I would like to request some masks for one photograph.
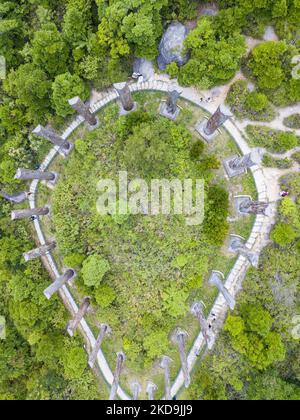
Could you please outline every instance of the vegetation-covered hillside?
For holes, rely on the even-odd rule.
[[[229,231],[229,220],[237,233],[248,234],[252,219],[245,224],[228,219],[228,194],[256,194],[250,174],[233,183],[233,191],[222,177],[220,159],[237,150],[224,130],[216,151],[206,147],[191,134],[195,116],[184,102],[179,123],[171,123],[156,116],[158,100],[147,96],[135,99],[151,107],[119,121],[116,106],[103,116],[101,128],[91,133],[76,134],[74,152],[62,170],[62,181],[53,193],[53,225],[44,227],[57,235],[61,263],[78,269],[77,298],[89,293],[97,310],[89,317],[96,334],[99,321],[109,321],[115,329],[119,342],[128,354],[128,366],[139,373],[169,348],[168,333],[184,317],[191,299],[197,297],[211,268],[211,260],[227,273],[233,258],[223,261],[221,248]],[[134,57],[142,57],[153,61],[157,72],[158,45],[165,30],[172,21],[181,21],[190,29],[184,44],[190,60],[180,68],[174,61],[165,71],[182,85],[204,90],[227,84],[239,71],[243,79],[230,86],[227,102],[237,118],[268,123],[275,119],[278,107],[294,106],[295,110],[284,121],[289,133],[257,125],[244,130],[250,146],[266,147],[270,153],[284,153],[299,146],[299,136],[292,131],[299,129],[300,78],[295,77],[295,57],[300,56],[300,0],[221,0],[214,2],[216,15],[203,15],[204,0],[0,0],[0,56],[6,61],[6,77],[0,81],[0,190],[11,194],[24,189],[24,183],[14,179],[17,168],[38,168],[51,145],[31,134],[37,124],[50,125],[60,132],[75,113],[66,100],[76,96],[88,101],[92,89],[101,90],[131,77]],[[300,238],[300,180],[298,172],[283,177],[282,185],[290,194],[279,205],[277,221],[261,260],[259,270],[251,269],[247,276],[235,312],[229,316],[216,347],[193,372],[191,388],[182,392],[177,398],[246,400],[265,399],[300,400],[299,340],[291,333],[299,317]],[[22,253],[35,247],[35,232],[30,221],[11,221],[12,205],[0,198],[0,316],[6,319],[6,340],[0,339],[0,400],[107,399],[108,388],[102,377],[88,368],[83,342],[78,334],[72,341],[65,335],[65,326],[70,316],[57,296],[48,302],[42,294],[51,280],[40,260],[25,263]],[[117,168],[127,168],[134,176],[183,177],[200,175],[208,181],[206,219],[201,230],[185,229],[184,221],[161,219],[161,228],[147,218],[131,219],[101,219],[89,210],[93,197],[89,189],[100,175],[115,175]],[[285,170],[300,161],[299,150],[285,157]],[[104,272],[101,284],[92,281],[95,270]],[[266,27],[274,30],[273,39],[264,39]],[[268,161],[270,166],[281,165],[273,155]],[[112,354],[117,349],[109,342],[106,350]],[[104,141],[109,142],[109,152],[103,151]],[[210,302],[215,295],[205,290]],[[41,187],[41,198],[49,194]],[[100,261],[93,258],[99,254],[104,258]],[[129,301],[131,311],[125,310]]]

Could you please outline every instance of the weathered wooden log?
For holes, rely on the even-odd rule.
[[[123,108],[125,112],[129,112],[133,110],[134,108],[134,103],[130,89],[128,83],[117,83],[113,85],[118,94]]]
[[[68,269],[64,274],[56,279],[49,287],[44,290],[44,295],[45,295],[47,299],[49,299],[59,290],[63,287],[63,285],[72,280],[76,277],[76,272],[72,269]]]
[[[86,297],[80,307],[73,320],[69,322],[67,327],[67,331],[71,337],[73,337],[76,330],[82,320],[86,314],[90,306],[90,302],[91,302],[89,297]]]
[[[125,359],[125,354],[122,352],[118,352],[117,354],[117,358],[116,369],[114,374],[114,378],[109,398],[111,401],[116,399],[117,391],[119,386],[120,378],[121,373]]]
[[[170,369],[170,364],[172,363],[172,359],[171,358],[167,356],[163,356],[162,360],[160,365],[163,370],[164,368],[165,386],[165,400],[172,400],[171,392],[171,388]]]
[[[98,122],[96,116],[91,112],[89,107],[88,107],[78,96],[73,98],[68,101],[71,107],[78,112],[78,114],[82,116],[88,123],[91,126],[96,126]]]
[[[204,131],[205,135],[210,136],[214,135],[214,134],[217,130],[219,128],[232,116],[232,114],[228,108],[224,105],[220,105],[217,110],[211,117],[207,122],[204,128]]]
[[[25,218],[35,217],[48,215],[50,213],[50,209],[48,206],[44,206],[46,207],[32,209],[28,209],[16,210],[12,211],[11,216],[12,220],[24,219]]]
[[[220,273],[215,271],[213,271],[211,277],[209,281],[210,284],[216,286],[221,294],[222,294],[229,306],[231,310],[234,310],[236,302],[234,298],[229,292],[226,288],[223,283],[224,276]]]
[[[181,93],[176,90],[174,90],[170,92],[169,93],[166,104],[167,106],[167,111],[171,114],[175,114],[177,110],[177,103]]]
[[[38,125],[33,131],[32,133],[37,136],[45,139],[51,142],[51,143],[64,149],[67,151],[69,151],[71,147],[71,144],[66,140],[65,140],[52,129],[46,128],[40,125]]]
[[[191,309],[191,313],[195,316],[196,316],[198,320],[200,325],[201,331],[208,347],[209,349],[211,345],[211,341],[209,325],[205,317],[203,308],[204,304],[201,302],[196,302],[192,305]]]
[[[27,200],[30,196],[33,193],[29,192],[22,192],[14,194],[8,194],[2,191],[0,192],[0,196],[1,196],[8,201],[13,204],[20,204]]]
[[[90,355],[89,360],[89,365],[92,369],[95,365],[96,359],[99,352],[101,348],[103,342],[106,335],[111,333],[111,328],[106,324],[102,324],[100,328],[100,332],[94,347]]]
[[[23,255],[26,262],[46,255],[52,250],[56,247],[56,242],[52,242],[48,244],[35,249],[25,253]]]
[[[136,381],[131,383],[131,389],[133,396],[133,400],[136,401],[139,399],[139,396],[141,392],[141,388],[140,384]]]
[[[188,335],[186,331],[179,329],[178,328],[174,335],[173,339],[175,343],[177,343],[179,351],[184,379],[184,384],[186,388],[188,388],[190,384],[190,374],[188,366],[187,355],[185,347],[185,337],[189,336]]]
[[[156,385],[152,382],[148,382],[147,386],[147,390],[148,400],[154,400],[154,395],[158,388],[157,385]]]
[[[44,172],[40,171],[30,170],[19,168],[15,176],[15,179],[28,181],[26,180],[37,180],[54,181],[56,177],[56,174],[52,172]]]

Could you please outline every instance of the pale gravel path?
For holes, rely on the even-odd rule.
[[[253,229],[247,244],[248,248],[260,252],[267,243],[272,225],[275,223],[276,211],[276,204],[278,200],[279,186],[275,181],[280,175],[271,170],[266,170],[256,165],[252,170],[258,192],[259,200],[271,202],[272,214],[270,218],[263,216],[257,216]],[[227,84],[221,91],[219,97],[214,99],[214,102],[206,103],[200,103],[200,99],[203,95],[210,95],[210,91],[200,92],[192,88],[179,88],[182,92],[182,97],[202,107],[210,112],[214,112],[219,104],[223,102],[229,88]],[[243,280],[249,267],[249,262],[241,255],[237,260],[227,279],[225,285],[234,296],[241,290]],[[130,87],[132,91],[154,90],[166,93],[175,82],[163,75],[156,75],[154,79],[148,82],[139,84],[132,84]],[[221,293],[217,298],[211,311],[209,319],[213,312],[217,318],[213,338],[214,343],[222,327],[228,312],[228,307]],[[91,111],[96,112],[110,102],[116,100],[117,94],[112,90],[108,90],[104,94],[93,91],[91,99]],[[230,120],[226,122],[225,127],[235,140],[243,155],[251,151],[241,130],[237,127],[234,121]],[[191,349],[188,356],[188,363],[191,371],[196,362],[198,351],[204,348],[204,341],[202,333],[200,332]],[[112,371],[107,362],[104,354],[100,351],[98,355],[98,364],[105,379],[111,386],[113,379]],[[62,298],[72,313],[76,313],[78,308],[67,286],[62,289]],[[93,346],[95,339],[88,325],[84,319],[81,323],[82,332],[86,340]],[[176,396],[183,385],[183,373],[180,371],[172,387],[172,395]],[[54,147],[49,153],[42,164],[41,169],[46,170],[59,151]],[[71,134],[83,121],[79,116],[66,130],[62,137],[68,138]],[[29,206],[34,209],[38,187],[38,182],[34,181],[31,185],[32,198]],[[35,227],[41,245],[45,244],[45,238],[38,220],[35,220]],[[56,264],[50,253],[47,257],[48,263],[56,277],[59,275]],[[125,400],[131,399],[120,387],[118,393],[119,398]],[[241,78],[241,74],[237,74],[234,80]]]

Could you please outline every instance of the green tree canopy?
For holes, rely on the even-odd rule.
[[[98,286],[102,280],[105,274],[110,270],[110,266],[108,262],[99,255],[92,255],[86,259],[83,263],[83,267],[81,272],[85,285],[90,286]]]

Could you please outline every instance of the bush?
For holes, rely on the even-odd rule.
[[[199,160],[199,159],[203,152],[205,147],[204,143],[200,140],[197,140],[192,146],[190,153],[191,159],[195,160]]]
[[[70,73],[66,73],[60,75],[56,77],[52,85],[52,92],[53,90],[52,98],[55,109],[58,116],[65,117],[74,113],[74,111],[70,105],[68,104],[68,100],[78,95],[84,102],[88,98],[89,94],[89,90],[80,77],[76,75],[71,75]]]
[[[110,306],[112,303],[116,298],[116,294],[114,290],[110,286],[106,285],[102,285],[98,287],[97,288],[95,292],[95,298],[98,305],[104,309]]]
[[[179,73],[179,68],[176,62],[172,62],[172,63],[168,65],[166,69],[166,73],[170,75],[171,78],[177,78]]]
[[[284,125],[290,128],[295,129],[300,129],[300,114],[294,114],[284,119]]]
[[[272,240],[277,244],[282,247],[285,247],[289,245],[295,240],[297,235],[292,226],[288,225],[290,224],[278,223],[274,229],[271,234],[271,240]]]
[[[64,369],[66,379],[72,379],[72,380],[81,378],[86,368],[87,359],[85,351],[82,347],[75,347],[65,352],[63,359]]]
[[[82,255],[77,253],[73,253],[75,254],[71,254],[64,257],[64,262],[66,266],[76,268],[81,266],[85,258],[86,257]]]
[[[225,238],[228,233],[229,227],[227,220],[228,215],[229,211],[229,200],[228,192],[220,186],[215,185],[209,188],[206,204],[206,214],[204,222],[204,232],[211,243],[219,246],[223,243]],[[212,213],[212,208],[214,210]]]
[[[268,100],[267,96],[261,93],[256,92],[252,92],[247,95],[246,102],[246,104],[247,108],[251,111],[259,112],[264,110],[266,109],[268,104]]]
[[[293,154],[292,157],[295,161],[296,159],[296,162],[300,164],[300,152],[297,152]]]
[[[251,142],[256,146],[265,148],[272,152],[279,153],[283,153],[296,147],[298,143],[298,138],[294,133],[290,133],[272,129],[262,126],[248,125],[246,131],[249,136]]]
[[[243,119],[249,119],[255,121],[272,121],[275,117],[275,112],[273,107],[270,103],[266,95],[262,93],[256,92],[250,92],[248,88],[247,82],[243,80],[240,80],[232,85],[227,96],[227,102],[230,107],[232,111],[238,118]]]
[[[83,267],[81,272],[84,282],[86,286],[95,286],[99,285],[105,274],[110,270],[110,266],[107,260],[103,259],[100,255],[92,255],[87,258],[83,263]]]
[[[283,159],[274,158],[271,156],[266,154],[263,159],[263,162],[262,162],[265,167],[275,168],[284,169],[288,169],[292,167],[293,165],[293,161],[287,158]]]

